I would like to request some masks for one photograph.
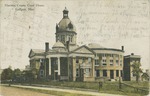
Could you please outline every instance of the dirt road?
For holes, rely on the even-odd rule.
[[[23,89],[22,88],[18,89],[20,88],[8,87],[4,86],[0,86],[1,87],[0,92],[0,96],[53,96],[55,95],[51,95],[37,92]]]
[[[30,88],[37,89],[48,90],[55,91],[66,92],[73,93],[84,94],[88,95],[101,96],[122,96],[124,95],[111,94],[103,93],[93,92],[83,91],[75,90],[67,89],[53,88],[39,87],[31,86],[27,86],[15,85],[11,85],[11,86],[23,88]],[[28,95],[20,95],[23,96],[40,96],[40,95],[34,95],[30,95],[31,93]],[[19,95],[3,95],[6,96],[21,96]],[[41,96],[51,96],[49,95],[48,95],[44,94],[46,95],[41,95]],[[5,91],[6,93],[8,92],[6,91]],[[16,92],[17,92],[17,91],[16,90]]]

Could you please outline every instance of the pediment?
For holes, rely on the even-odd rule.
[[[34,56],[35,54],[33,50],[31,49],[29,54],[29,58]]]
[[[79,53],[83,54],[81,53],[86,54],[95,54],[95,52],[88,48],[88,47],[84,45],[72,51],[71,53],[76,53],[81,54]]]
[[[75,51],[75,53],[93,53],[84,47],[81,48]]]

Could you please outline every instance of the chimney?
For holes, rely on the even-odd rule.
[[[122,47],[122,51],[124,51],[124,46],[120,46]]]
[[[48,52],[49,50],[49,43],[47,41],[45,44],[45,52]]]
[[[134,53],[131,53],[131,55],[134,55]]]

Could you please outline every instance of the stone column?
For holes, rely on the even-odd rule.
[[[100,69],[100,77],[103,77],[103,70]]]
[[[49,58],[49,75],[51,75],[51,58]]]
[[[114,70],[114,79],[116,79],[116,70]]]
[[[93,59],[92,70],[92,77],[95,77],[95,60],[96,59],[92,58]]]
[[[73,57],[73,81],[76,81],[76,59],[77,58]]]
[[[60,57],[58,57],[58,75],[60,75]]]
[[[107,77],[110,78],[110,70],[107,70]]]

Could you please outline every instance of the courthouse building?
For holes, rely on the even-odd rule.
[[[45,50],[37,49],[31,49],[30,54],[29,52],[30,63],[30,67],[32,68],[36,68],[39,72],[38,78],[45,78],[51,80],[56,80],[61,81],[59,80],[79,81],[94,81],[98,79],[112,79],[116,80],[120,77],[122,77],[123,64],[124,60],[123,59],[124,49],[123,45],[120,49],[106,48],[99,45],[100,44],[91,43],[87,45],[78,46],[76,41],[77,39],[77,34],[75,26],[71,20],[70,20],[68,15],[69,11],[65,8],[63,11],[63,17],[61,21],[57,24],[56,25],[56,34],[55,32],[56,38],[56,42],[51,49],[50,47],[49,49],[49,44],[47,41],[45,44]]]

